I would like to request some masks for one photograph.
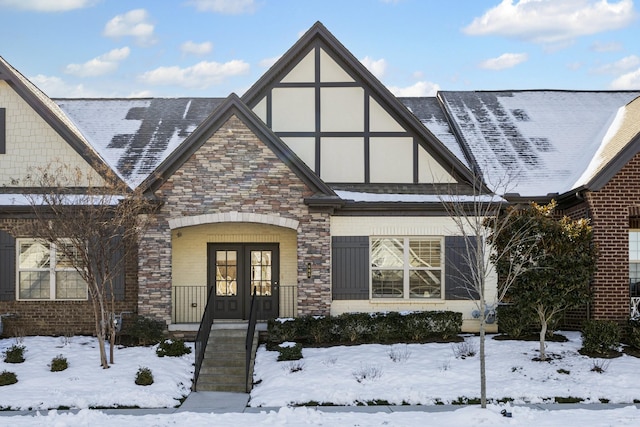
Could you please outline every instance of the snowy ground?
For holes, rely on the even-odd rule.
[[[336,426],[416,426],[420,425],[475,426],[552,426],[572,424],[594,426],[640,426],[640,411],[633,406],[610,410],[577,409],[546,411],[504,404],[491,404],[486,411],[474,405],[447,412],[411,412],[399,405],[393,413],[361,413],[349,411],[329,413],[309,408],[285,407],[290,403],[322,402],[350,405],[360,402],[381,401],[428,405],[438,402],[446,403],[479,396],[478,357],[456,358],[460,344],[417,344],[388,346],[374,345],[309,349],[303,349],[304,358],[296,362],[276,362],[277,353],[259,349],[254,380],[261,382],[252,391],[250,405],[254,407],[286,406],[276,411],[266,407],[262,413],[205,414],[188,412],[139,416],[127,415],[109,415],[99,410],[83,409],[74,414],[46,408],[73,407],[78,408],[118,406],[173,407],[189,392],[193,355],[176,358],[157,358],[153,348],[124,348],[116,350],[116,364],[107,370],[99,369],[96,341],[88,337],[73,337],[69,343],[61,338],[29,337],[24,339],[27,360],[21,364],[8,364],[0,361],[0,371],[8,370],[18,374],[18,383],[0,388],[0,406],[17,409],[36,408],[44,409],[36,416],[0,416],[0,425],[23,426],[107,426],[127,424],[136,426],[213,425],[224,427],[325,425]],[[497,399],[512,398],[516,402],[541,402],[558,397],[579,397],[588,402],[607,401],[631,405],[640,395],[640,386],[635,379],[640,366],[640,360],[626,355],[607,361],[590,359],[576,353],[581,344],[579,334],[568,332],[569,342],[548,344],[548,351],[558,357],[550,362],[535,362],[530,360],[537,355],[535,342],[487,340],[488,397]],[[147,387],[134,385],[135,373],[141,365],[153,370],[155,383]],[[53,373],[48,370],[51,359],[60,354],[68,358],[70,366],[66,371]],[[15,343],[15,339],[0,340],[0,353]],[[466,337],[467,346],[477,349],[477,337]],[[513,413],[513,418],[505,418],[499,413],[503,408]],[[605,368],[603,374],[592,371],[595,365]]]

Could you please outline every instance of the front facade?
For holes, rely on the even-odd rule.
[[[630,316],[630,273],[640,277],[640,249],[628,241],[640,241],[637,149],[640,114],[632,101],[640,93],[535,91],[511,92],[443,92],[436,98],[396,98],[318,22],[241,98],[233,94],[226,99],[50,100],[3,60],[0,64],[0,186],[0,312],[15,315],[3,320],[12,333],[90,333],[92,329],[88,300],[78,285],[75,294],[58,292],[56,287],[68,287],[55,262],[28,264],[34,242],[19,227],[30,219],[32,208],[22,195],[35,190],[19,184],[28,168],[61,159],[98,174],[103,164],[115,171],[130,187],[143,190],[159,204],[139,242],[137,259],[128,261],[122,284],[120,308],[165,321],[174,332],[196,329],[211,291],[216,320],[247,320],[251,294],[255,293],[261,318],[340,314],[348,312],[451,310],[463,313],[463,330],[477,331],[477,297],[464,282],[471,266],[465,254],[465,238],[441,201],[453,195],[470,200],[479,196],[516,202],[558,200],[567,215],[591,218],[601,255],[594,287],[596,299],[585,315],[622,321]],[[550,123],[549,110],[579,108],[577,122]],[[502,191],[491,183],[498,172],[508,172],[516,191]],[[49,277],[47,293],[38,293],[33,274]],[[487,302],[495,299],[496,279],[489,276]],[[612,116],[625,107],[625,120],[614,123]],[[55,260],[55,248],[38,248],[50,259]],[[616,137],[602,138],[608,128]],[[571,149],[559,142],[569,138]],[[597,166],[584,162],[599,158]]]

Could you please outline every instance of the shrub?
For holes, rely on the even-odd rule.
[[[362,383],[366,381],[373,381],[379,379],[382,375],[382,369],[376,366],[370,365],[362,365],[360,368],[352,372],[352,374],[358,383]]]
[[[147,386],[153,384],[154,380],[152,372],[149,368],[145,367],[140,367],[136,374],[135,383],[136,385]]]
[[[160,357],[168,356],[171,357],[179,357],[191,353],[191,349],[185,344],[183,340],[177,339],[173,340],[164,340],[158,344],[158,348],[156,350],[156,354]]]
[[[26,346],[14,344],[9,349],[5,350],[4,355],[4,361],[7,363],[21,363],[25,361],[24,355],[25,347]]]
[[[600,354],[605,355],[609,353],[617,351],[620,344],[620,337],[621,333],[619,325],[613,321],[597,320],[589,320],[584,323],[582,332],[583,338],[583,343],[582,352],[589,354]]]
[[[306,316],[290,319],[277,319],[268,321],[268,333],[267,348],[272,351],[276,350],[279,343],[293,341],[304,344],[369,343],[394,343],[410,341],[441,340],[448,340],[460,333],[462,324],[462,314],[450,311],[430,312],[394,313],[348,313],[333,317],[311,316]]]
[[[277,347],[278,349],[279,355],[277,359],[279,361],[293,361],[297,360],[302,359],[303,355],[302,354],[302,346],[297,343],[293,343],[293,345],[288,345],[291,343],[285,343]]]
[[[288,341],[295,341],[298,337],[298,326],[301,322],[303,318],[293,318],[289,319],[268,319],[268,341],[274,343],[280,343]]]
[[[468,357],[472,357],[477,354],[477,350],[475,346],[469,342],[463,341],[452,346],[453,353],[456,359],[465,359]]]
[[[640,350],[640,319],[630,319],[627,337],[628,344],[635,349]]]
[[[447,340],[460,333],[462,322],[462,313],[446,311],[440,311],[438,312],[413,312],[403,316],[403,324],[404,334],[406,338],[414,341],[424,341],[429,338]]]
[[[345,313],[333,319],[338,323],[340,332],[340,337],[342,341],[353,343],[356,342],[368,342],[368,338],[372,336],[372,316],[368,313]]]
[[[51,372],[57,372],[66,370],[68,367],[68,362],[66,358],[62,355],[57,355],[59,356],[54,357],[51,362],[50,367]]]
[[[601,373],[605,373],[610,365],[610,361],[608,360],[593,360],[592,365],[591,371],[594,372]]]
[[[142,316],[135,316],[134,320],[124,322],[122,334],[129,337],[137,343],[137,345],[145,346],[159,344],[164,338],[164,332],[166,328],[166,322]]]
[[[0,386],[4,386],[14,384],[18,382],[16,374],[5,370],[1,373],[0,374]]]
[[[388,354],[391,360],[396,363],[404,363],[410,358],[411,352],[407,345],[397,345],[393,346],[389,349]]]
[[[533,331],[532,324],[533,314],[530,310],[515,306],[516,305],[499,305],[497,308],[497,315],[499,331],[511,338],[517,339],[521,338],[529,333]]]

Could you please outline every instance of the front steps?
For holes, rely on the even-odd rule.
[[[251,390],[254,360],[258,341],[258,332],[254,332],[248,381],[246,384],[246,372],[245,367],[246,361],[245,344],[247,329],[246,323],[243,328],[214,326],[211,331],[196,386],[196,391],[207,391],[246,392]]]

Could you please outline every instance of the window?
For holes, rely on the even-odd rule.
[[[17,245],[18,273],[17,277],[18,283],[18,299],[23,300],[82,300],[87,299],[87,287],[86,283],[72,265],[72,260],[63,252],[75,252],[70,245],[65,251],[59,250],[54,245],[32,239],[19,239]]]
[[[629,231],[629,270],[630,292],[630,297],[640,297],[640,230],[635,230],[633,231]]]
[[[441,237],[383,237],[371,239],[371,285],[373,298],[422,299],[438,299],[442,298],[443,272],[443,243]]]

